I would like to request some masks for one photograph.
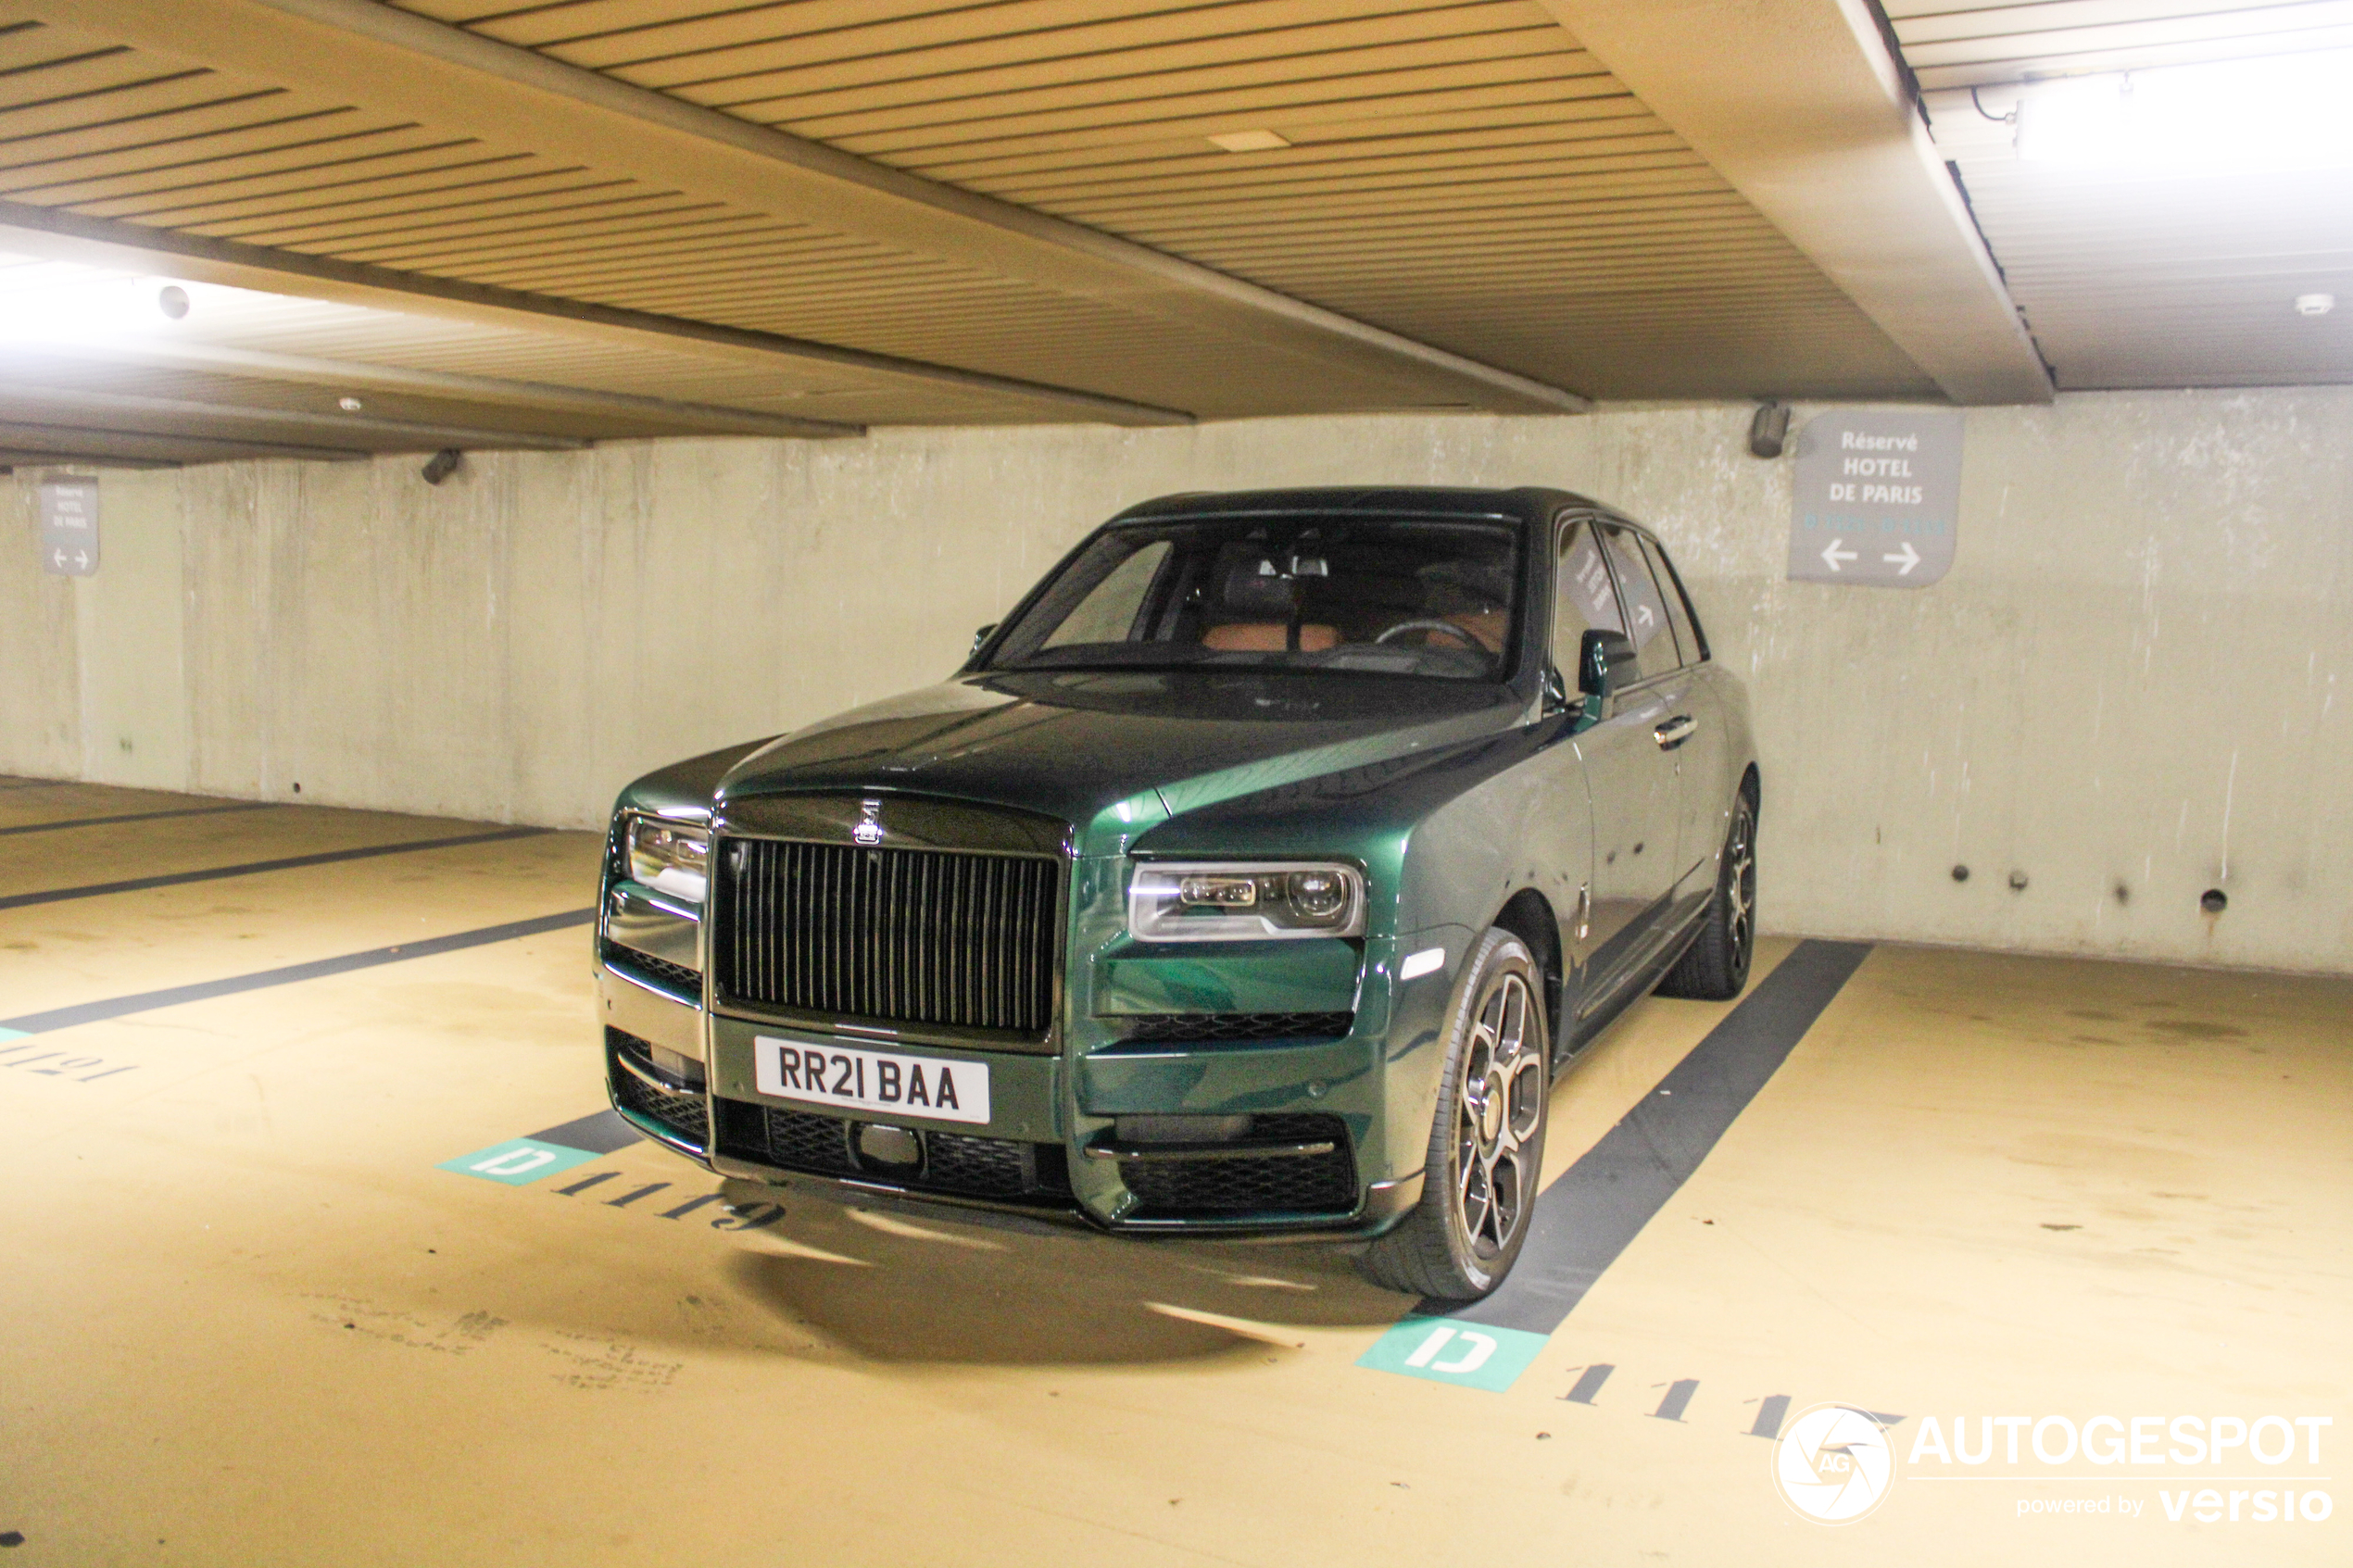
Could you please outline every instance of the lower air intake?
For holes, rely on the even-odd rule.
[[[1342,1119],[1327,1115],[1265,1115],[1252,1118],[1251,1142],[1333,1142],[1331,1152],[1316,1156],[1146,1160],[1122,1163],[1122,1179],[1140,1203],[1126,1218],[1142,1221],[1250,1215],[1343,1215],[1353,1210],[1358,1199],[1353,1153]]]
[[[921,1133],[921,1162],[911,1168],[861,1160],[855,1138],[860,1123],[821,1114],[721,1099],[721,1153],[786,1171],[879,1182],[910,1191],[1066,1207],[1073,1199],[1063,1147],[931,1131]]]

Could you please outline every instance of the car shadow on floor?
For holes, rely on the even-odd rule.
[[[1138,1364],[1251,1355],[1253,1360],[1304,1345],[1303,1328],[1385,1326],[1411,1309],[1412,1300],[1363,1283],[1344,1251],[1333,1246],[1151,1241],[1027,1226],[1013,1228],[887,1206],[846,1208],[786,1193],[786,1215],[769,1232],[770,1243],[737,1254],[726,1267],[732,1283],[762,1309],[863,1359],[881,1361],[990,1365]]]

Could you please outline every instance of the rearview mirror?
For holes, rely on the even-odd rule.
[[[1596,706],[1604,705],[1625,684],[1634,678],[1637,653],[1632,641],[1620,632],[1604,630],[1587,630],[1581,637],[1579,660],[1579,690],[1596,698]]]
[[[992,622],[982,625],[975,633],[968,658],[976,657],[983,646],[997,628],[999,623]]]

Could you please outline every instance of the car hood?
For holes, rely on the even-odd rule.
[[[1477,742],[1515,725],[1524,700],[1507,686],[1292,673],[1063,671],[964,677],[842,714],[762,746],[731,768],[719,786],[719,803],[767,795],[851,791],[924,795],[1043,813],[1073,824],[1081,854],[1122,854],[1138,836],[1175,816],[1329,774]]]

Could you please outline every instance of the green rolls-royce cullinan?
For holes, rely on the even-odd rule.
[[[1088,536],[940,684],[653,772],[623,792],[613,821],[598,928],[598,976],[613,1105],[644,1135],[725,1176],[855,1199],[881,1193],[1046,1215],[1129,1235],[1283,1234],[1356,1241],[1371,1279],[1432,1298],[1471,1299],[1495,1288],[1522,1246],[1540,1180],[1551,1077],[1630,1000],[1652,989],[1716,999],[1739,994],[1751,959],[1759,782],[1741,683],[1718,665],[1663,547],[1647,531],[1589,499],[1542,489],[1340,488],[1171,496],[1131,508]]]

